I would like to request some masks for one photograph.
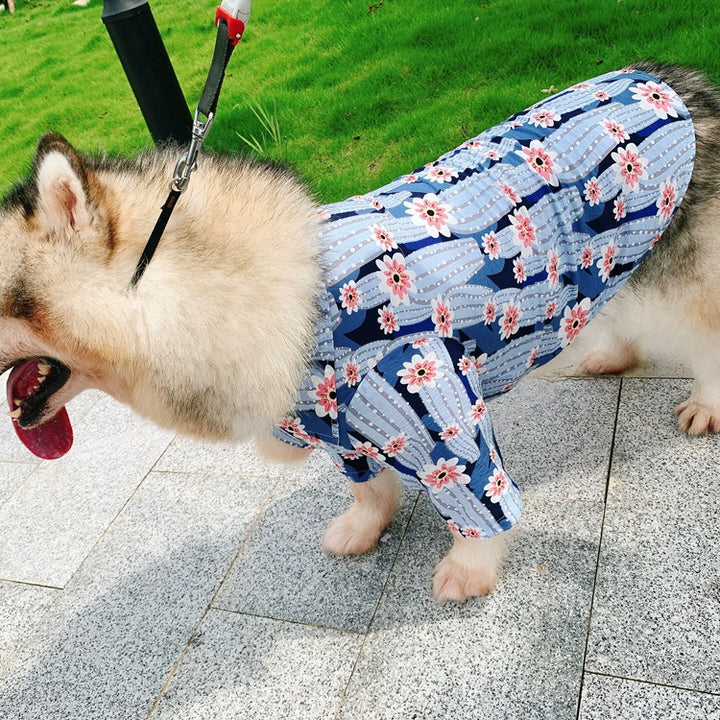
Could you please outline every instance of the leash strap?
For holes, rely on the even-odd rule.
[[[147,266],[152,258],[178,199],[180,197],[181,191],[172,188],[163,206],[162,206],[160,215],[138,262],[129,286],[134,288],[142,276]]]
[[[226,69],[233,51],[243,34],[249,16],[251,0],[224,0],[217,9],[215,23],[218,29],[213,57],[204,88],[194,116],[191,142],[187,152],[178,160],[168,196],[137,264],[130,283],[130,288],[135,288],[144,273],[154,254],[179,198],[188,185],[192,171],[196,170],[198,154],[213,122]]]

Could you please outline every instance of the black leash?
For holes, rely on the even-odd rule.
[[[180,159],[176,165],[168,196],[138,262],[130,282],[130,288],[135,288],[143,275],[154,254],[179,198],[188,185],[192,171],[196,170],[198,154],[213,122],[226,69],[233,51],[243,34],[250,10],[250,0],[223,0],[221,6],[217,8],[215,22],[218,29],[213,57],[204,88],[194,116],[191,142],[188,150]]]

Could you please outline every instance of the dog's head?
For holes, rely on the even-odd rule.
[[[0,373],[11,369],[6,387],[9,410],[19,436],[28,448],[41,457],[58,457],[69,449],[73,436],[63,407],[73,396],[88,386],[102,385],[101,378],[78,340],[78,314],[67,312],[67,296],[72,295],[83,278],[97,278],[99,270],[112,253],[113,221],[107,211],[100,184],[66,140],[57,134],[47,134],[39,143],[29,178],[14,188],[0,207]]]
[[[76,152],[61,135],[49,134],[40,140],[29,178],[14,188],[0,205],[0,372],[10,371],[7,384],[9,410],[19,435],[30,450],[43,457],[57,457],[68,450],[72,437],[63,406],[87,386],[102,389],[160,424],[196,435],[215,438],[245,437],[258,422],[266,427],[286,408],[304,369],[300,357],[307,349],[319,276],[316,261],[317,221],[313,205],[302,188],[285,173],[243,162],[206,158],[166,231],[159,250],[137,289],[129,288],[130,278],[167,192],[175,157],[155,151],[134,162],[91,159]]]

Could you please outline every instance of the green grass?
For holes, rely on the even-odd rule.
[[[644,57],[696,66],[720,82],[720,56],[717,39],[720,20],[719,0],[670,3],[662,0],[255,0],[247,33],[232,57],[218,112],[207,146],[219,152],[254,152],[291,165],[325,202],[371,189],[426,162],[540,98],[550,85],[558,89]],[[88,8],[73,7],[69,0],[16,0],[16,14],[0,13],[0,136],[2,140],[1,194],[28,168],[37,138],[49,129],[60,131],[81,150],[129,154],[149,145],[150,139],[100,17],[102,2],[93,0]],[[151,6],[189,104],[194,109],[203,86],[214,43],[214,1],[152,0]]]

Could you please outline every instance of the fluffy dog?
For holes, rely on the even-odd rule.
[[[56,457],[67,451],[73,439],[64,405],[84,388],[97,387],[162,425],[202,438],[236,441],[254,437],[266,456],[294,461],[313,447],[324,447],[350,479],[355,502],[327,531],[323,547],[336,555],[359,553],[372,549],[398,505],[401,480],[425,490],[453,533],[454,545],[435,570],[434,589],[437,599],[462,601],[494,587],[506,531],[521,512],[517,488],[505,473],[483,400],[510,388],[523,373],[555,356],[617,292],[598,322],[597,347],[584,361],[589,372],[622,372],[650,351],[673,352],[696,373],[690,398],[678,408],[680,427],[694,435],[720,429],[720,385],[716,355],[720,329],[720,291],[711,271],[720,261],[717,243],[720,101],[714,89],[695,72],[646,64],[605,75],[553,96],[419,170],[371,194],[318,210],[302,185],[282,169],[251,161],[205,156],[169,224],[156,255],[136,288],[129,282],[172,175],[176,152],[151,152],[131,161],[84,157],[56,133],[41,138],[30,177],[12,190],[0,207],[0,370],[12,369],[7,383],[10,412],[20,439],[40,457]]]

